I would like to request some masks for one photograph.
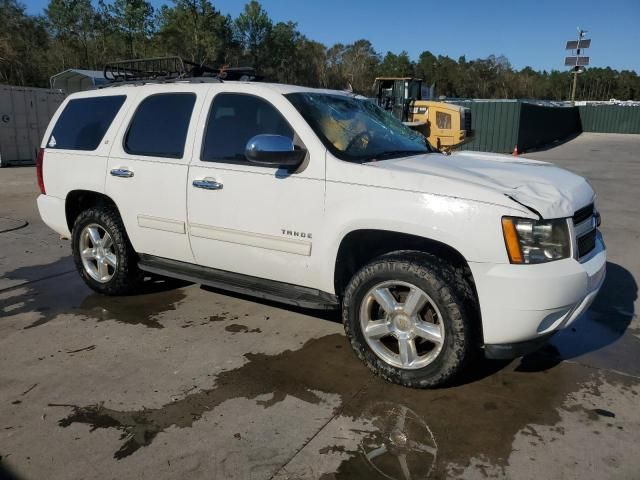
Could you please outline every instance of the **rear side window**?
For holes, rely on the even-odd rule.
[[[248,163],[244,154],[247,142],[253,137],[260,134],[273,134],[285,136],[293,140],[294,132],[287,122],[277,109],[268,102],[258,97],[244,94],[220,93],[214,99],[207,123],[201,159],[205,161],[215,161],[229,163]]]
[[[148,97],[141,102],[134,115],[125,138],[124,146],[126,153],[140,155],[173,158],[182,158],[187,134],[196,96],[190,93],[173,93],[169,94],[159,94]]]
[[[69,101],[60,116],[47,143],[48,148],[92,151],[96,149],[102,140],[107,130],[126,99],[124,95],[108,96],[76,99]]]

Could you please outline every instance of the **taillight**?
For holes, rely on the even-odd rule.
[[[36,166],[37,180],[38,184],[41,194],[46,194],[45,186],[43,176],[44,149],[45,148],[39,148],[36,159]]]

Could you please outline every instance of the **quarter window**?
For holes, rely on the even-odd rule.
[[[242,94],[220,93],[214,99],[207,123],[201,158],[204,161],[213,161],[229,163],[247,163],[244,153],[247,142],[253,137],[260,134],[273,134],[285,136],[293,140],[294,132],[285,119],[275,107],[266,101],[258,97]]]
[[[50,148],[91,151],[96,149],[102,140],[113,120],[126,99],[124,95],[108,96],[74,99],[69,101],[58,119],[46,146]]]
[[[141,102],[134,115],[125,138],[124,146],[126,153],[140,155],[173,158],[182,158],[187,134],[196,96],[190,93],[170,93],[153,95],[148,97]]]

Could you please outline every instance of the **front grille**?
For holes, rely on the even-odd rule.
[[[582,258],[594,249],[596,245],[596,238],[597,234],[596,223],[594,220],[595,211],[594,204],[592,203],[576,211],[573,216],[574,229],[577,237],[576,239],[577,245],[577,254],[578,258]]]
[[[596,244],[596,231],[598,230],[594,229],[582,236],[577,239],[578,252],[578,256],[582,257],[586,255],[594,249]]]
[[[577,225],[588,219],[593,216],[594,212],[594,203],[580,209],[574,213],[573,219],[574,225]]]

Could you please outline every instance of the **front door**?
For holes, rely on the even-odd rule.
[[[312,247],[320,239],[324,208],[324,173],[325,149],[292,105],[280,94],[256,85],[256,95],[234,91],[233,86],[229,85],[213,92],[204,107],[209,113],[203,116],[198,135],[203,144],[196,146],[189,171],[187,194],[189,229],[192,249],[197,263],[208,267],[305,286],[312,286],[319,275],[318,256]],[[274,134],[287,136],[310,153],[296,173],[249,163],[243,154],[248,140],[257,134]]]

